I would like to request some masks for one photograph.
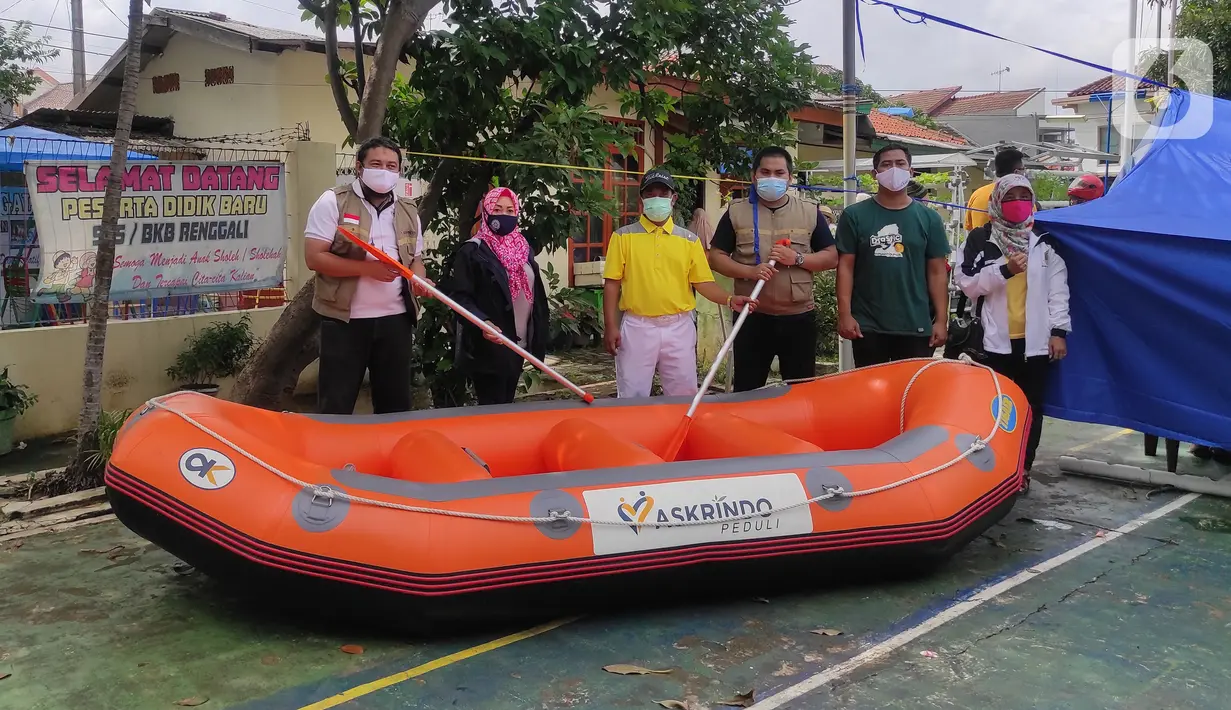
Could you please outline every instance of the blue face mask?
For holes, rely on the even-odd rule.
[[[769,201],[775,201],[782,198],[786,192],[788,184],[787,179],[763,177],[756,180],[756,188],[758,196],[763,199]]]
[[[517,228],[518,222],[518,215],[488,215],[487,217],[489,230],[497,236],[504,236],[510,234]]]
[[[670,197],[653,197],[649,198],[643,198],[643,213],[651,222],[662,222],[668,219],[671,215],[673,211],[673,205]]]

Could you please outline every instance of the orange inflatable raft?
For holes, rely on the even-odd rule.
[[[212,576],[318,605],[344,602],[374,614],[447,614],[455,611],[551,605],[593,595],[626,597],[649,582],[697,580],[768,579],[819,570],[832,579],[853,565],[942,562],[1009,511],[1022,484],[1021,464],[1030,414],[1020,389],[986,368],[947,360],[903,362],[852,371],[800,385],[709,397],[703,403],[675,463],[660,458],[689,403],[686,399],[559,401],[348,417],[273,413],[186,391],[152,400],[130,417],[118,437],[105,479],[114,512],[130,529]]]

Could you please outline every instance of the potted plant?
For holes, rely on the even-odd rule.
[[[198,331],[186,339],[187,347],[178,355],[174,365],[166,370],[168,376],[181,383],[180,390],[189,390],[216,396],[219,390],[219,380],[236,375],[242,368],[255,347],[256,340],[251,331],[249,314],[245,314],[237,321],[216,321]]]
[[[17,417],[36,403],[37,396],[29,392],[28,386],[14,383],[9,377],[7,365],[0,373],[0,455],[8,454],[12,449],[15,423]]]

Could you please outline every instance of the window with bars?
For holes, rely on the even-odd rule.
[[[643,132],[639,131],[635,139],[637,147],[632,155],[620,154],[616,146],[610,146],[606,167],[610,170],[625,170],[630,172],[607,172],[603,174],[603,189],[616,203],[618,212],[616,216],[605,214],[581,215],[582,221],[578,230],[569,238],[569,284],[574,285],[574,265],[603,259],[610,236],[614,230],[638,220],[640,215],[639,190],[641,175],[646,169]]]

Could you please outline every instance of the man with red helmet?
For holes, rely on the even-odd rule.
[[[1082,204],[1104,196],[1104,182],[1094,174],[1085,174],[1073,180],[1067,191],[1070,205]]]

